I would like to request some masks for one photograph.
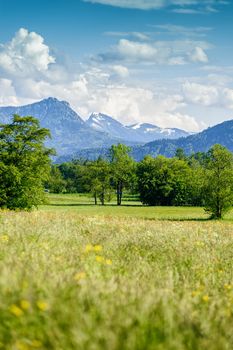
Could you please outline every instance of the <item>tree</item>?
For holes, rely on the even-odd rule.
[[[180,160],[186,160],[186,156],[183,148],[177,148],[175,153],[175,157],[179,159]]]
[[[233,202],[233,157],[232,153],[222,146],[217,144],[212,147],[209,152],[208,157],[209,160],[206,166],[205,173],[205,183],[204,187],[205,201],[205,210],[211,214],[211,218],[221,219],[226,212],[232,208]]]
[[[190,204],[192,186],[191,188],[192,178],[192,172],[186,161],[177,159],[177,158],[170,159],[160,156],[154,158],[147,156],[138,165],[137,173],[138,179],[138,189],[142,203],[150,205],[160,205],[164,206],[173,205],[183,205]]]
[[[113,145],[110,149],[111,169],[112,175],[113,185],[116,189],[117,199],[117,205],[121,205],[122,201],[123,189],[129,186],[132,181],[134,181],[135,168],[135,164],[133,158],[129,155],[131,148],[119,143],[118,145]]]
[[[57,165],[53,165],[51,168],[50,176],[48,181],[46,184],[46,185],[50,192],[55,193],[61,193],[66,192],[66,182],[63,178],[58,166]]]
[[[58,167],[63,179],[65,180],[66,186],[66,192],[69,193],[81,193],[85,192],[85,186],[84,179],[86,172],[86,166],[88,163],[88,161],[80,160],[73,160],[73,161],[60,164]]]
[[[138,165],[137,173],[138,179],[138,188],[141,200],[143,204],[154,205],[168,205],[169,203],[168,198],[172,189],[170,178],[170,171],[168,165],[168,159],[162,156],[158,156],[157,158],[153,158],[150,156],[146,156]]]
[[[50,135],[49,129],[40,128],[38,120],[32,117],[21,117],[15,114],[11,124],[0,125],[0,207],[5,207],[11,209],[29,209],[40,204],[44,201],[44,182],[49,179],[50,169],[50,155],[55,154],[52,150],[44,146],[44,142]]]
[[[106,160],[99,158],[95,161],[89,162],[86,167],[86,172],[84,176],[85,189],[93,195],[95,200],[95,204],[97,205],[97,203],[98,197],[102,205],[104,205],[106,200],[110,201],[112,189],[111,190],[110,181],[111,171],[109,163]]]

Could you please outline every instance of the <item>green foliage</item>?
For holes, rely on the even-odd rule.
[[[186,160],[187,157],[186,156],[183,148],[177,148],[176,152],[175,153],[175,157],[179,159],[180,160]]]
[[[66,192],[66,182],[63,178],[60,170],[58,166],[56,165],[52,165],[50,174],[49,179],[46,184],[46,186],[49,190],[50,192],[55,193],[62,193]]]
[[[65,191],[69,193],[91,193],[97,205],[98,198],[102,204],[109,200],[114,190],[117,198],[117,204],[121,205],[123,192],[128,191],[129,194],[139,195],[142,203],[147,205],[176,206],[206,206],[206,210],[212,213],[212,217],[220,217],[232,206],[232,168],[231,161],[232,155],[222,147],[217,145],[210,151],[206,153],[199,152],[188,157],[184,153],[183,149],[177,149],[175,158],[168,158],[161,156],[154,158],[150,156],[145,157],[140,163],[135,163],[130,154],[130,148],[122,144],[118,144],[111,147],[109,151],[109,158],[104,160],[100,158],[95,161],[89,161],[77,160],[70,163],[65,163],[58,166],[65,184]],[[218,176],[216,172],[219,169],[217,165],[220,160],[225,166],[222,171],[220,166]],[[59,183],[58,174],[54,173],[54,183]],[[62,192],[64,188],[58,186],[57,191]]]
[[[75,161],[64,163],[59,165],[59,169],[63,178],[65,182],[66,192],[71,193],[80,193],[85,192],[85,188],[84,177],[86,172],[85,168],[88,162],[87,161],[77,160],[73,160]]]
[[[209,152],[209,160],[207,163],[205,173],[205,189],[204,187],[205,205],[206,211],[210,213],[212,218],[221,219],[226,212],[230,210],[233,204],[233,154],[224,147],[220,145],[214,145]]]
[[[135,163],[133,159],[129,154],[131,149],[123,144],[119,144],[117,145],[113,145],[110,150],[111,168],[113,184],[116,190],[117,198],[117,205],[121,205],[122,200],[123,190],[131,186],[135,180]]]
[[[191,179],[192,173],[191,169],[185,161],[176,158],[172,159],[169,159],[162,156],[155,158],[148,156],[142,162],[138,164],[137,172],[138,178],[138,188],[141,200],[144,204],[153,205],[184,205],[189,204],[191,188]]]
[[[11,209],[30,209],[44,202],[44,183],[48,178],[50,170],[50,155],[54,152],[44,146],[44,141],[51,135],[47,129],[41,128],[37,119],[30,117],[22,117],[15,115],[11,124],[0,125],[0,207],[5,207]]]
[[[112,190],[110,182],[111,176],[111,170],[109,162],[100,158],[97,160],[89,163],[86,167],[86,171],[84,177],[84,181],[86,190],[92,194],[95,200],[95,204],[97,204],[98,197],[102,205],[104,205],[106,200],[110,201],[112,193]]]

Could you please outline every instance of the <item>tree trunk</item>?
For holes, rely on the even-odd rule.
[[[101,200],[101,203],[104,207],[105,203],[105,195],[104,190],[101,194],[101,198],[100,196]]]
[[[97,202],[97,193],[95,191],[94,195],[95,205],[99,204]]]
[[[123,186],[121,181],[119,181],[117,185],[117,205],[120,206],[122,202],[122,190]]]

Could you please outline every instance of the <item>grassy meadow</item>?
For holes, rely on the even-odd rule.
[[[0,349],[13,350],[44,349],[67,350],[72,349],[89,350],[184,350],[188,349],[229,350],[233,348],[233,246],[232,213],[223,221],[208,221],[202,208],[163,208],[143,207],[138,203],[126,201],[120,209],[111,203],[107,207],[94,206],[90,197],[72,195],[49,195],[50,203],[31,213],[0,211]]]

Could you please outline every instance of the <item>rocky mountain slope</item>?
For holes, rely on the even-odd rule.
[[[93,113],[86,122],[71,108],[68,102],[59,100],[51,97],[38,102],[24,106],[16,107],[0,107],[0,123],[4,123],[9,122],[10,118],[15,114],[22,116],[33,116],[39,119],[42,126],[51,130],[52,139],[47,144],[56,149],[58,155],[62,155],[71,154],[79,151],[83,149],[107,148],[116,143],[121,142],[131,146],[145,143],[166,137],[173,139],[179,137],[189,135],[185,131],[177,129],[163,129],[150,124],[137,124],[130,126],[125,126],[118,121],[111,117],[100,113]]]

